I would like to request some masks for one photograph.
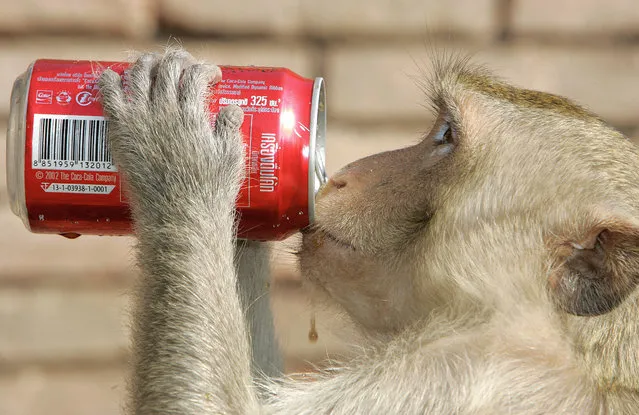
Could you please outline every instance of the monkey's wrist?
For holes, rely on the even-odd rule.
[[[139,240],[153,241],[157,246],[172,244],[183,247],[196,246],[207,246],[211,243],[218,244],[222,241],[233,241],[235,237],[236,221],[234,212],[221,212],[215,215],[202,214],[181,211],[179,215],[169,217],[166,212],[141,214],[134,212],[133,219],[135,234]]]
[[[161,195],[131,195],[131,210],[133,221],[137,228],[152,229],[170,228],[177,232],[188,232],[192,230],[203,232],[213,229],[218,233],[222,230],[234,227],[236,211],[235,206],[235,196],[227,195],[208,199],[180,194],[169,194],[165,193]]]
[[[164,172],[152,172],[158,169],[146,169],[147,172],[141,173],[126,166],[122,168],[124,180],[127,184],[127,195],[133,209],[139,206],[139,210],[148,211],[155,211],[169,215],[190,215],[190,212],[196,212],[201,215],[205,213],[233,210],[240,189],[242,175],[239,173],[229,174],[225,171],[214,166],[205,166],[191,167],[183,165],[176,169],[180,173]],[[139,170],[141,166],[135,166]]]

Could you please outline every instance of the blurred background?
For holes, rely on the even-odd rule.
[[[286,66],[307,77],[324,76],[327,82],[329,123],[327,149],[328,173],[361,156],[414,143],[432,122],[418,84],[430,45],[473,53],[477,62],[484,63],[501,76],[518,85],[562,94],[585,104],[630,137],[639,136],[639,9],[636,0],[568,0],[244,0],[224,2],[216,0],[0,0],[0,225],[0,415],[70,415],[81,414],[104,415],[119,413],[127,358],[127,293],[135,274],[131,258],[131,238],[84,237],[74,240],[30,234],[8,209],[5,176],[5,133],[11,83],[36,57],[125,60],[131,50],[157,49],[178,41],[199,58],[222,64]],[[288,252],[295,240],[275,246],[273,295],[276,323],[289,370],[304,370],[308,365],[343,350],[349,329],[345,322],[329,311],[317,311],[319,342],[308,342],[311,311]]]

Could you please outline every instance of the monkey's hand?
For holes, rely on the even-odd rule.
[[[134,219],[140,229],[171,224],[180,226],[225,221],[224,225],[232,225],[235,202],[243,176],[243,149],[239,127],[243,120],[243,113],[238,106],[229,106],[222,109],[218,115],[214,127],[207,103],[210,93],[209,85],[221,79],[221,71],[217,66],[198,63],[184,50],[172,50],[163,55],[155,54],[143,54],[123,78],[108,68],[102,75],[99,83],[105,113],[109,121],[109,139],[114,161],[123,174],[128,187]]]

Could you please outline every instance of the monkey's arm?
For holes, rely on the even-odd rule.
[[[219,79],[221,74],[218,67],[198,64],[184,51],[174,50],[162,55],[145,54],[131,67],[127,80],[129,92],[125,95],[120,76],[107,69],[99,80],[104,109],[109,119],[109,140],[114,159],[127,182],[138,244],[137,257],[141,272],[140,281],[134,300],[132,337],[133,347],[133,370],[129,387],[129,410],[136,414],[170,414],[193,415],[231,413],[243,414],[256,412],[258,404],[251,377],[250,346],[238,291],[235,264],[235,202],[243,176],[244,164],[239,127],[244,116],[238,107],[227,107],[219,113],[213,129],[206,104],[209,82]]]
[[[598,403],[593,386],[583,379],[570,361],[543,344],[509,339],[510,333],[484,333],[484,326],[480,330],[465,332],[431,341],[412,338],[397,339],[381,352],[356,360],[350,368],[339,369],[334,373],[318,376],[319,380],[304,382],[288,382],[274,386],[265,413],[286,415],[407,414],[427,414],[438,415],[461,414],[587,414],[598,413]]]
[[[281,375],[283,371],[281,357],[276,340],[270,303],[270,294],[269,267],[270,251],[268,244],[251,241],[238,241],[236,258],[238,273],[238,289],[250,336],[252,356],[252,367],[254,377],[276,377]]]

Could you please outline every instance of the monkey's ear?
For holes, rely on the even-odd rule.
[[[604,314],[616,308],[636,287],[639,282],[639,228],[635,224],[614,222],[595,226],[580,240],[564,240],[555,251],[556,261],[549,278],[550,289],[557,304],[568,313],[581,316],[592,316]]]

